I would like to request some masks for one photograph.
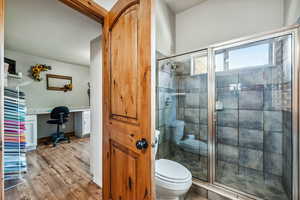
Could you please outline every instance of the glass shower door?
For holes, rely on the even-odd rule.
[[[167,159],[175,161],[183,165],[191,171],[193,177],[204,181],[208,181],[208,131],[208,100],[207,102],[208,94],[207,80],[208,74],[208,53],[206,49],[195,52],[169,58],[159,60],[158,64],[157,111],[157,129],[160,130],[160,138],[157,159]]]
[[[213,50],[215,89],[215,109],[216,117],[214,126],[215,138],[215,161],[214,182],[226,187],[267,200],[287,200],[292,199],[292,180],[293,176],[292,171],[293,162],[292,121],[292,99],[293,95],[292,88],[292,35],[283,36],[240,45],[234,45],[228,48],[218,48]]]

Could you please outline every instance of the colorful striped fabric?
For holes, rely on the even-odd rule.
[[[5,88],[4,95],[5,95],[4,100],[4,173],[5,187],[11,187],[9,181],[21,179],[23,173],[27,171],[26,154],[26,148],[25,125],[26,105],[25,96],[22,92],[10,89]]]

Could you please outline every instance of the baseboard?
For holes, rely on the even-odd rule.
[[[39,138],[38,141],[38,145],[50,143],[51,141],[51,136],[46,136],[48,137]],[[70,137],[75,136],[75,132],[68,132],[70,133],[65,133],[65,137],[66,136]]]

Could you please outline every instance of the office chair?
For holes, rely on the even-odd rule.
[[[56,107],[52,110],[50,115],[51,119],[46,122],[49,124],[57,124],[57,129],[56,133],[52,134],[52,139],[53,147],[54,147],[61,141],[65,141],[67,140],[70,144],[70,138],[65,136],[64,132],[60,132],[60,126],[68,121],[69,114],[69,110],[68,108],[64,106],[59,106],[61,107]]]

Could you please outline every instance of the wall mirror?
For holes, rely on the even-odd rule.
[[[47,74],[47,89],[50,90],[62,91],[66,92],[68,91],[72,91],[73,86],[72,83],[72,77],[68,76],[57,75],[51,74]]]

